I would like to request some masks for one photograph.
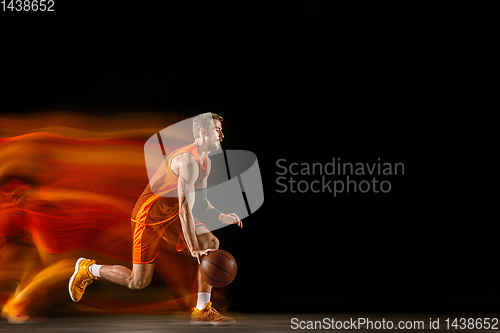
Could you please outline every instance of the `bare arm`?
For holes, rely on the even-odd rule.
[[[192,155],[186,154],[176,156],[175,166],[177,170],[178,178],[179,215],[186,244],[192,256],[197,258],[199,263],[202,256],[216,249],[209,249],[201,250],[200,251],[196,234],[195,225],[192,210],[195,200],[195,189],[194,184],[198,176],[198,166]]]

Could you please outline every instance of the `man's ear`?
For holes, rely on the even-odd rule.
[[[201,127],[200,130],[200,134],[203,138],[203,136],[207,136],[207,130],[206,132],[205,128]]]

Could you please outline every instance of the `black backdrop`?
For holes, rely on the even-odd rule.
[[[497,219],[486,211],[493,205],[487,189],[495,188],[488,179],[493,151],[484,149],[492,140],[485,125],[490,122],[482,113],[488,106],[483,98],[490,90],[484,90],[485,73],[482,66],[487,52],[481,40],[483,32],[468,19],[449,20],[439,13],[434,16],[402,8],[345,8],[326,1],[294,1],[278,4],[192,4],[179,8],[157,3],[90,2],[71,4],[57,0],[54,13],[2,13],[1,113],[20,114],[55,108],[76,112],[116,115],[126,111],[168,113],[189,117],[204,111],[215,111],[225,117],[225,149],[248,149],[257,155],[264,183],[265,201],[261,209],[245,220],[245,229],[227,228],[217,231],[224,248],[234,254],[239,264],[239,276],[230,287],[228,298],[235,311],[471,311],[498,310],[500,296],[494,226]],[[290,162],[329,162],[335,157],[354,162],[382,160],[405,163],[405,175],[391,178],[392,190],[387,194],[278,193],[276,160],[285,159]]]

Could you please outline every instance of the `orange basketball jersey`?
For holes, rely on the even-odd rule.
[[[195,159],[199,168],[199,176],[195,183],[195,186],[206,176],[207,172],[208,157],[204,158],[202,164],[196,148],[193,143],[189,145],[176,150],[167,156],[167,169],[162,181],[161,186],[158,186],[158,181],[153,185],[159,189],[154,192],[150,183],[148,185],[138,200],[134,208],[132,215],[132,221],[138,223],[154,224],[167,222],[178,216],[178,199],[177,192],[178,176],[172,170],[170,165],[173,158],[178,155],[185,153],[191,154]]]

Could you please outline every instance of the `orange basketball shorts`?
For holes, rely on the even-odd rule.
[[[156,223],[148,223],[148,219],[143,222],[139,222],[132,220],[133,240],[133,255],[132,253],[133,264],[149,264],[154,262],[160,251],[160,242],[163,240],[175,247],[178,252],[184,251],[187,247],[183,238],[181,222],[178,215],[168,221]],[[197,228],[205,225],[195,218],[194,217],[196,229]]]

